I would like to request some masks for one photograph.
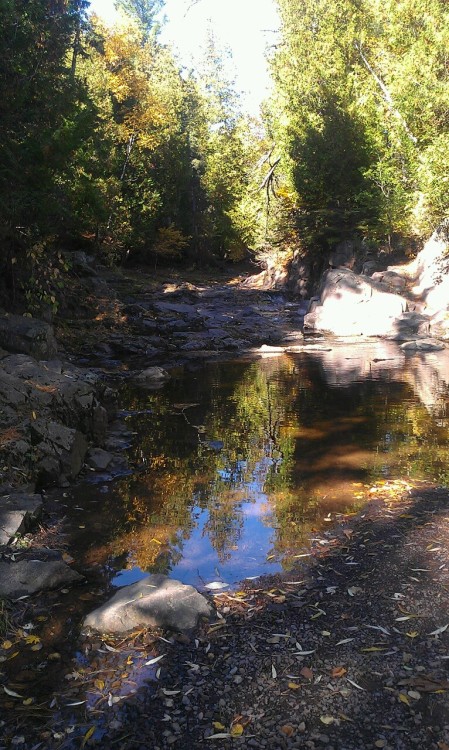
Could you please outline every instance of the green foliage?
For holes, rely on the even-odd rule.
[[[296,224],[307,247],[324,250],[347,235],[361,234],[383,242],[392,236],[425,233],[449,212],[449,194],[445,186],[448,96],[447,46],[449,39],[449,8],[438,0],[408,0],[379,3],[375,0],[278,0],[282,26],[282,44],[278,45],[272,64],[275,81],[275,91],[266,113],[266,123],[281,155],[284,178],[296,194],[297,211]]]

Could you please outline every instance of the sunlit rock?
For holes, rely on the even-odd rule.
[[[407,308],[407,300],[401,296],[390,292],[367,277],[360,276],[347,269],[330,270],[324,275],[320,293],[319,303],[315,304],[304,320],[304,333],[325,333],[342,337],[365,336],[381,336],[394,332],[394,322]]]
[[[137,627],[158,627],[182,632],[190,630],[196,626],[201,618],[209,618],[213,611],[212,605],[193,587],[169,578],[161,574],[154,574],[121,589],[106,603],[85,617],[84,626],[100,632],[124,633]]]

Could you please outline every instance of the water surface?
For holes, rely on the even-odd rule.
[[[212,363],[193,373],[179,374],[159,392],[126,387],[121,394],[124,421],[133,434],[129,454],[134,473],[114,481],[93,481],[77,489],[69,513],[73,548],[78,550],[77,564],[101,570],[115,586],[131,583],[150,572],[162,572],[200,588],[211,581],[238,582],[244,578],[291,569],[313,532],[338,514],[356,509],[367,500],[374,483],[400,479],[423,479],[447,484],[448,432],[447,414],[449,361],[445,353],[405,357],[394,344],[350,347],[317,347],[308,352],[262,358],[251,362]]]

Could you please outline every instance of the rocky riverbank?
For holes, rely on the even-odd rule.
[[[83,636],[77,657],[60,650],[62,620],[70,623],[71,637],[80,630],[80,619],[58,618],[57,611],[74,612],[74,599],[79,599],[86,614],[95,608],[95,595],[84,587],[70,553],[58,542],[52,551],[44,489],[52,485],[67,487],[86,471],[126,472],[123,450],[130,438],[116,421],[116,385],[128,380],[159,388],[176,368],[194,369],[205,359],[235,356],[270,356],[280,351],[300,351],[316,344],[303,340],[302,321],[307,305],[281,291],[262,291],[234,279],[159,282],[134,274],[112,275],[107,283],[81,256],[76,284],[67,297],[67,306],[56,326],[59,351],[49,325],[4,315],[0,378],[2,429],[2,560],[0,596],[17,600],[12,611],[3,605],[1,728],[5,748],[144,747],[186,749],[217,743],[229,748],[237,742],[245,747],[338,749],[423,747],[444,750],[449,746],[449,717],[445,705],[446,683],[446,525],[448,494],[441,489],[402,483],[372,487],[365,508],[355,517],[336,515],[326,533],[316,533],[308,546],[297,551],[299,565],[292,575],[245,584],[239,590],[207,595],[213,608],[212,619],[191,635],[141,629],[119,639],[93,633]],[[41,519],[43,525],[28,550],[26,534]]]

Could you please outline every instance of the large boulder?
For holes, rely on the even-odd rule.
[[[121,589],[106,603],[89,614],[84,621],[85,627],[101,632],[124,633],[138,627],[159,627],[181,632],[188,631],[195,627],[201,618],[209,618],[214,610],[206,598],[190,585],[185,585],[162,574],[154,574]]]
[[[363,336],[384,336],[395,332],[394,322],[407,310],[407,300],[402,296],[389,292],[379,283],[369,278],[356,274],[348,269],[343,268],[327,271],[324,276],[321,287],[319,301],[304,318],[304,333],[324,333],[342,337]]]
[[[0,346],[10,352],[16,352],[30,355],[38,360],[44,360],[53,359],[57,353],[57,346],[52,327],[43,321],[30,317],[26,317],[4,313],[0,315]]]

